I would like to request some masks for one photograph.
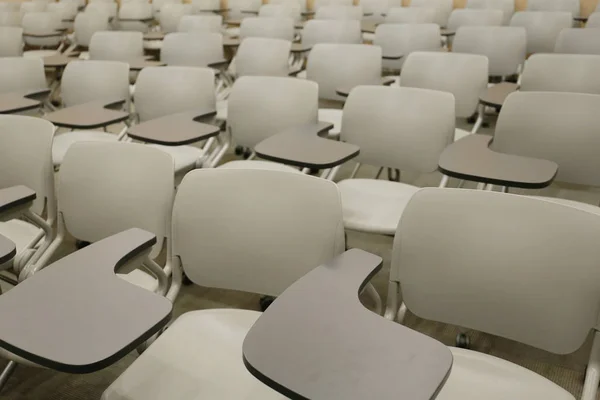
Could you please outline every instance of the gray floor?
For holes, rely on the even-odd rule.
[[[135,358],[136,354],[131,354],[118,363],[102,371],[87,375],[70,375],[47,370],[25,367],[19,367],[0,396],[0,398],[10,400],[39,400],[99,399],[102,392]],[[470,332],[473,349],[507,359],[539,373],[560,385],[578,397],[581,393],[586,361],[590,346],[589,339],[584,347],[574,354],[565,356],[556,356],[507,340],[480,333]],[[184,287],[175,305],[175,316],[190,310],[213,308],[232,308],[257,309],[258,296],[243,293],[189,286]],[[385,262],[383,270],[374,278],[374,285],[381,295],[385,299],[393,239],[386,237],[349,232],[347,246],[361,248],[382,256]],[[425,321],[409,314],[406,321],[408,326],[436,338],[446,344],[451,345],[457,332],[456,327]],[[542,193],[598,204],[600,194],[571,187],[562,187],[554,185]],[[404,173],[401,180],[425,186],[436,186],[441,175],[434,173],[426,176],[415,176]],[[366,167],[361,169],[359,176],[374,177],[377,168]],[[339,178],[348,176],[353,166],[350,162],[340,173]],[[61,253],[66,254],[74,249],[72,240]],[[450,184],[457,185],[454,179]],[[483,131],[491,132],[491,128]]]

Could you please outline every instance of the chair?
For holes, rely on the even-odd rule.
[[[220,0],[191,0],[192,7],[194,11],[194,14],[204,13],[208,14],[214,12],[221,9]]]
[[[125,100],[125,109],[128,109],[129,99],[129,66],[125,62],[89,60],[91,61],[72,61],[65,68],[62,79],[62,102],[65,107],[69,107],[87,103],[97,100],[108,99]],[[126,128],[118,135],[106,132],[89,130],[71,131],[56,135],[53,146],[53,161],[56,169],[62,164],[68,149],[76,142],[85,141],[97,141],[110,142],[122,139],[126,133]]]
[[[400,70],[406,58],[414,51],[442,51],[440,29],[437,24],[399,24],[385,23],[378,26],[375,31],[373,44],[381,47],[384,54],[404,54],[400,60],[383,60],[383,68],[391,70]]]
[[[205,67],[211,64],[224,60],[223,44],[223,38],[220,33],[196,32],[191,33],[187,32],[179,32],[166,35],[163,43],[160,55],[161,61],[171,66],[192,66]]]
[[[357,145],[362,149],[356,159],[360,165],[367,164],[421,173],[430,173],[437,170],[439,156],[446,146],[453,140],[455,120],[455,106],[452,94],[431,90],[407,88],[358,86],[352,90],[344,106],[343,120],[340,140]],[[358,168],[356,168],[351,178],[337,182],[342,198],[345,229],[393,236],[406,204],[420,188],[407,184],[375,179],[352,179]],[[441,187],[446,185],[447,177],[442,178]]]
[[[223,21],[223,17],[219,15],[184,15],[180,21],[177,29],[179,32],[198,33],[221,33]]]
[[[0,57],[20,57],[23,52],[23,29],[19,27],[0,26]]]
[[[118,26],[120,30],[127,31],[135,31],[144,33],[148,31],[149,27],[148,23],[152,21],[153,13],[152,5],[146,2],[135,2],[131,1],[122,4],[119,10],[118,17]]]
[[[387,13],[385,19],[385,23],[392,24],[392,23],[403,24],[423,24],[436,23],[436,8],[414,7],[392,7]]]
[[[398,0],[364,0],[359,3],[363,9],[365,15],[363,19],[378,22],[383,22],[386,16],[392,8],[398,7],[402,7],[402,1]]]
[[[294,2],[291,2],[287,4],[265,4],[260,7],[258,14],[259,17],[264,18],[290,18],[297,22],[301,20],[301,8],[299,4]]]
[[[466,26],[501,26],[503,21],[504,15],[502,11],[489,9],[482,10],[472,9],[459,9],[452,11],[448,20],[448,24],[447,28],[452,31],[455,31],[461,27]]]
[[[290,18],[267,18],[260,17],[256,18],[246,18],[241,21],[239,36],[241,40],[248,37],[255,37],[272,38],[293,41],[295,36],[294,27],[294,21]]]
[[[179,24],[183,16],[187,15],[191,15],[193,11],[190,4],[170,3],[162,5],[159,18],[161,30],[166,33],[177,32]]]
[[[85,9],[85,13],[102,13],[108,15],[109,18],[116,18],[118,13],[118,7],[117,3],[113,2],[95,1],[97,2],[92,2],[87,5]]]
[[[116,2],[113,0],[88,0],[88,5],[91,4],[96,3],[100,3],[111,4]]]
[[[26,55],[36,57],[42,57],[60,52],[63,38],[63,34],[59,31],[62,26],[61,18],[59,14],[52,12],[30,12],[23,15],[22,26],[24,33],[23,37],[26,45],[42,49],[49,48],[52,50],[45,50],[27,51]],[[42,35],[50,35],[47,37],[38,37],[30,36],[27,34]]]
[[[252,149],[260,142],[287,129],[317,122],[318,98],[318,87],[316,83],[300,79],[284,77],[244,76],[238,79],[233,86],[228,101],[228,129],[233,139],[237,145]],[[230,168],[234,166],[241,168],[254,168],[273,169],[294,172],[299,171],[291,167],[276,163],[252,160],[254,153],[248,160],[228,162],[221,167]]]
[[[341,253],[345,247],[339,192],[335,185],[322,179],[298,174],[269,171],[215,169],[194,171],[186,176],[177,193],[173,215],[173,255],[191,280],[205,286],[238,290],[269,295],[278,295],[296,280],[321,263]],[[280,399],[284,397],[256,380],[245,368],[241,357],[243,340],[247,332],[261,314],[257,311],[213,309],[189,312],[178,319],[103,393],[102,400],[128,399],[133,400],[149,400],[187,398],[190,393],[201,398],[226,399]]]
[[[108,31],[110,28],[108,20],[108,15],[100,11],[91,11],[87,10],[84,12],[79,14],[75,17],[74,28],[74,43],[72,46],[73,51],[76,47],[89,48],[93,35],[98,32]],[[91,3],[90,5],[99,5],[105,3]]]
[[[143,35],[141,32],[111,31],[95,32],[91,38],[89,48],[90,60],[121,61],[127,62],[138,59],[143,59],[144,55],[143,46]]]
[[[526,30],[521,27],[484,27],[468,26],[459,28],[453,41],[452,51],[455,53],[463,53],[485,55],[489,61],[489,75],[496,77],[505,77],[514,75],[519,73],[525,61],[527,50],[526,51],[527,43]]]
[[[489,70],[487,57],[481,55],[437,52],[413,52],[407,58],[403,66],[400,86],[444,91],[452,93],[456,100],[455,104],[456,108],[455,114],[456,118],[469,118],[477,112],[480,94],[487,88]],[[455,138],[457,140],[469,134],[469,132],[457,128]],[[470,133],[476,133],[482,121],[480,117]]]
[[[556,40],[561,30],[572,26],[572,14],[568,12],[542,11],[519,11],[514,14],[510,22],[510,26],[524,27],[527,32],[527,54],[539,53],[548,53],[553,52]]]
[[[471,9],[488,9],[501,10],[503,13],[503,20],[502,25],[508,25],[512,16],[515,11],[515,0],[467,0],[466,8]]]
[[[21,4],[20,2],[8,1],[4,1],[0,2],[0,12],[16,12],[20,11]]]
[[[147,67],[141,71],[137,82],[134,97],[138,122],[142,123],[159,117],[191,110],[216,110],[215,75],[213,69],[192,67],[170,66],[168,67]],[[203,147],[187,146],[169,146],[151,145],[169,154],[174,161],[176,175],[181,176],[192,169],[201,167],[208,158],[208,152],[211,148],[213,140],[209,140]],[[221,146],[215,153],[221,150],[225,146]]]
[[[599,219],[591,213],[527,197],[484,191],[445,189],[424,189],[413,196],[405,210],[395,235],[390,278],[390,291],[397,293],[401,286],[403,300],[408,310],[422,318],[474,329],[516,341],[556,354],[569,354],[580,348],[593,329],[594,342],[584,385],[582,400],[595,400],[598,388],[597,358],[598,336],[596,330],[599,290],[597,276],[598,245],[593,239],[600,230]],[[575,400],[573,396],[561,387],[529,370],[496,357],[452,346],[453,366],[445,384],[438,393],[437,399],[520,399]],[[486,257],[476,261],[473,249]],[[396,307],[391,305],[390,316],[395,315]],[[557,301],[557,284],[561,294]],[[547,308],[550,303],[557,307]]]
[[[8,11],[0,11],[0,26],[4,26],[21,27],[21,23],[22,17],[20,12]]]
[[[316,11],[321,7],[324,6],[328,6],[332,5],[337,6],[352,6],[354,1],[350,0],[314,0],[313,5],[313,10]]]
[[[57,2],[55,3],[48,3],[46,10],[48,12],[54,12],[59,14],[61,19],[62,25],[61,23],[62,28],[72,28],[74,19],[78,12],[77,4],[68,2]]]
[[[73,3],[77,5],[78,7],[78,9],[82,9],[85,7],[86,3],[86,1],[84,0],[58,0],[61,2]],[[41,1],[46,2],[50,2],[50,0],[38,0]]]
[[[342,102],[345,98],[337,94],[336,90],[342,87],[351,87],[359,85],[381,85],[382,50],[379,46],[348,44],[334,44],[322,43],[314,46],[309,55],[306,70],[306,78],[319,84],[319,120],[334,123],[334,128],[330,131],[330,135],[337,136],[342,128]]]
[[[243,19],[249,16],[257,15],[262,4],[261,0],[230,0],[227,4],[229,8],[228,15],[229,19]]]
[[[286,40],[269,38],[249,37],[242,41],[237,52],[234,60],[236,76],[276,76],[285,77],[290,74],[289,57],[291,49],[291,42]]]
[[[442,27],[446,27],[447,25],[448,19],[453,9],[453,0],[411,0],[410,7],[414,7],[433,8],[436,10],[436,18],[435,22]]]
[[[325,5],[318,8],[315,13],[314,19],[321,20],[356,20],[360,21],[363,17],[363,10],[361,6],[330,5]]]
[[[40,58],[4,57],[0,59],[0,71],[3,71],[0,75],[0,93],[23,92],[35,91],[48,88],[43,63]]]
[[[40,2],[28,1],[26,2],[21,2],[20,11],[21,15],[23,16],[28,13],[36,13],[45,12],[48,3],[46,2]]]
[[[26,278],[30,266],[36,263],[47,250],[53,238],[53,224],[56,218],[56,204],[54,188],[54,175],[51,158],[52,140],[54,133],[54,125],[39,118],[11,115],[1,115],[0,121],[0,165],[3,172],[0,175],[0,187],[4,188],[19,185],[24,185],[36,192],[36,198],[30,208],[24,211],[22,215],[8,216],[0,222],[0,234],[12,241],[15,245],[18,254],[10,261],[0,265],[0,270],[12,269],[3,273],[13,272],[11,277],[14,284]],[[5,64],[9,59],[1,59],[0,64]],[[31,64],[38,60],[26,60]]]
[[[527,11],[545,11],[570,12],[572,15],[572,17],[579,16],[580,12],[580,4],[579,0],[528,0],[527,5]]]
[[[600,28],[600,12],[596,11],[590,15],[587,22],[586,23],[585,28]]]
[[[554,50],[555,53],[576,54],[589,54],[600,55],[600,29],[586,29],[568,28],[561,31],[558,36]]]
[[[160,15],[162,7],[167,4],[180,4],[184,2],[181,0],[156,0],[151,3],[152,6],[153,16],[156,20],[160,20]]]
[[[302,43],[310,48],[319,43],[349,43],[360,44],[362,41],[360,21],[348,20],[308,20],[304,27],[302,35]]]
[[[306,11],[307,9],[307,5],[305,1],[301,0],[271,0],[267,5],[284,5],[290,7],[294,9],[299,9],[301,13]]]

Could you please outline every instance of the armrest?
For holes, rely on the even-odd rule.
[[[24,32],[23,35],[24,36],[36,38],[41,38],[58,37],[63,36],[63,32],[57,31],[53,32],[47,33],[30,33]]]
[[[34,100],[42,102],[43,101],[45,101],[50,94],[51,93],[51,89],[40,89],[38,90],[32,91],[25,94],[24,97]]]
[[[213,68],[219,69],[220,68],[227,67],[231,61],[223,59],[218,61],[212,62],[208,64],[208,67]]]
[[[389,77],[389,76],[387,77],[383,77],[381,80],[381,85],[385,86],[389,86],[396,82],[394,77]]]
[[[400,60],[403,56],[403,54],[391,55],[385,55],[385,54],[381,57],[385,60]]]
[[[306,70],[306,68],[304,67],[300,67],[289,71],[288,75],[291,76],[296,76],[302,72]]]
[[[27,187],[19,185],[20,186],[13,186],[8,188],[0,189],[0,214],[9,213],[20,210],[24,208],[28,208],[36,198],[36,193]]]
[[[508,187],[532,188],[542,188],[548,186],[554,179],[558,171],[558,165],[551,161],[495,152],[489,148],[493,138],[486,135],[473,134],[455,142],[448,146],[442,153],[439,160],[439,170],[443,173],[452,177]]]
[[[258,11],[250,10],[241,10],[241,13],[246,14],[251,14],[258,15],[259,13]]]
[[[118,111],[122,110],[122,109],[126,102],[126,99],[118,99],[110,101],[104,104],[104,108]]]
[[[507,82],[503,82],[487,88],[486,88],[484,92],[480,97],[480,103],[492,107],[501,107],[508,95],[515,91],[519,90],[519,85],[515,83]]]
[[[245,337],[243,344],[243,361],[250,373],[266,385],[292,399],[428,399],[434,397],[449,373],[452,363],[452,354],[442,343],[371,312],[360,303],[358,296],[361,290],[382,266],[382,258],[358,249],[351,249],[306,274],[281,294],[259,318]]]

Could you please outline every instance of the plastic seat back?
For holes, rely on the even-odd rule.
[[[235,57],[235,65],[237,76],[279,76],[284,77],[289,75],[289,58],[291,47],[291,42],[279,39],[250,37],[243,40],[239,47]]]
[[[313,20],[308,20],[303,30],[302,41],[303,45],[312,46],[319,43],[353,43],[358,44],[362,43],[361,25],[360,21],[350,20]]]
[[[559,33],[554,50],[555,53],[576,54],[589,54],[600,55],[600,29],[591,29],[570,28],[564,29]]]
[[[383,60],[383,68],[400,70],[409,54],[415,51],[441,51],[441,38],[440,29],[437,24],[391,24],[386,23],[379,25],[376,29],[373,44],[381,47],[384,54],[396,54],[400,53],[404,56],[399,60]]]
[[[293,41],[295,35],[293,18],[281,18],[259,17],[257,18],[244,18],[240,26],[240,31],[239,35],[241,39],[252,37],[258,37],[279,39]]]
[[[66,107],[82,104],[98,100],[113,100],[124,99],[129,101],[129,65],[123,62],[90,60],[88,61],[74,61],[69,63],[64,70],[62,81],[62,98],[63,102]]]
[[[89,49],[90,60],[122,61],[127,62],[138,59],[143,59],[144,55],[143,44],[143,34],[139,32],[111,31],[95,32],[91,37]]]
[[[521,78],[521,85],[520,90],[525,91],[543,91],[600,94],[600,77],[598,73],[600,66],[600,55],[562,54],[535,54],[528,59],[525,65]]]
[[[515,26],[524,27],[527,32],[527,50],[528,54],[537,53],[553,53],[557,37],[563,29],[572,27],[573,16],[570,12],[550,11],[524,11],[522,12],[516,12],[511,19],[510,26]]]
[[[191,33],[185,32],[179,32],[166,35],[161,52],[161,60],[169,65],[184,66],[192,66],[205,67],[212,63],[224,60],[223,42],[223,38],[221,34],[217,33],[207,33],[195,32]]]
[[[19,27],[4,26],[0,26],[0,57],[21,57],[23,50],[23,29]]]

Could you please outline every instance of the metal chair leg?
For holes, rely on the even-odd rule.
[[[4,369],[0,375],[0,391],[3,389],[11,375],[12,375],[18,364],[14,361],[9,361],[9,362]]]

